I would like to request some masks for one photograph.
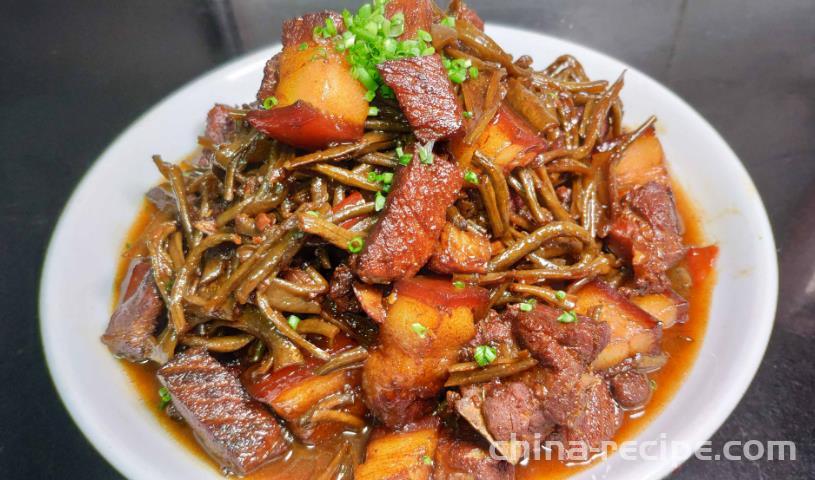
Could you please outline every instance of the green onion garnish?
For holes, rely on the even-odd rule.
[[[564,323],[572,323],[576,321],[577,321],[577,316],[575,312],[573,311],[566,311],[568,312],[563,312],[557,319],[559,322]]]
[[[265,98],[262,104],[264,109],[268,109],[267,110],[272,108],[278,104],[278,100],[275,96],[272,96]]]
[[[474,358],[479,366],[483,367],[493,362],[497,357],[497,352],[496,348],[488,345],[480,345],[476,347],[474,354]]]
[[[474,172],[470,170],[467,170],[464,176],[465,181],[469,183],[477,185],[479,181],[478,175]]]
[[[411,325],[411,329],[421,338],[425,338],[426,337],[427,327],[426,327],[420,323],[416,322]]]
[[[291,328],[296,330],[301,320],[297,315],[292,315],[288,316],[287,322],[288,324]]]
[[[349,252],[354,253],[360,253],[364,246],[364,238],[358,236],[351,239],[348,243],[348,248]]]
[[[375,207],[375,211],[380,211],[384,209],[386,198],[380,191],[377,191],[375,197],[374,205]]]

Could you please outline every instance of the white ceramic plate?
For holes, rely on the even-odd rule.
[[[56,228],[48,250],[41,281],[40,306],[42,338],[51,374],[64,403],[86,437],[126,477],[142,479],[219,478],[220,474],[175,441],[158,423],[151,406],[142,402],[121,367],[98,340],[108,321],[114,271],[122,242],[148,188],[160,180],[149,157],[156,152],[171,160],[178,160],[192,150],[208,109],[215,102],[237,104],[253,98],[261,79],[263,64],[279,47],[275,46],[244,56],[205,75],[172,94],[132,124],[99,158],[71,197]],[[613,79],[627,69],[623,98],[627,124],[636,125],[653,113],[660,119],[660,137],[672,171],[701,210],[706,235],[720,246],[718,274],[707,335],[697,361],[675,398],[637,438],[656,441],[663,432],[668,439],[693,443],[707,440],[729,415],[745,391],[761,361],[771,331],[777,299],[777,265],[772,233],[761,199],[741,163],[715,130],[684,101],[649,77],[612,58],[573,43],[517,29],[490,25],[487,31],[512,54],[531,54],[543,66],[564,52],[580,58],[591,78]],[[689,452],[655,461],[624,461],[617,455],[579,474],[577,478],[656,478],[664,476],[687,458]]]

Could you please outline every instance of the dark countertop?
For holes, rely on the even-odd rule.
[[[328,0],[193,0],[121,2],[95,1],[18,1],[4,2],[0,19],[0,48],[3,72],[0,76],[0,182],[5,193],[0,201],[0,272],[0,303],[4,330],[0,366],[0,469],[4,478],[115,478],[119,476],[82,436],[58,399],[44,363],[38,328],[37,297],[39,276],[46,244],[62,207],[77,182],[105,146],[143,111],[194,77],[242,53],[276,41],[282,19],[315,9],[352,7],[357,3]],[[714,437],[716,445],[728,440],[791,440],[797,442],[798,461],[687,462],[675,472],[675,478],[805,478],[815,476],[815,367],[811,348],[815,339],[815,188],[815,4],[812,0],[740,1],[635,0],[611,2],[565,0],[471,1],[487,21],[517,25],[576,41],[622,59],[666,84],[701,112],[722,134],[745,163],[763,197],[774,228],[781,264],[781,291],[776,326],[762,367],[738,408]],[[699,409],[716,398],[699,398]]]

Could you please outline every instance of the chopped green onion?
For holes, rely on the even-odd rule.
[[[304,42],[298,46],[298,50],[301,51],[303,51],[307,49],[308,47],[308,43]]]
[[[465,181],[469,182],[467,183],[475,184],[475,185],[479,184],[479,178],[477,174],[471,170],[467,170],[464,176]]]
[[[564,323],[572,323],[576,321],[577,321],[577,316],[575,312],[573,311],[566,311],[568,312],[563,312],[557,319],[559,322]]]
[[[377,191],[375,197],[374,205],[375,207],[375,211],[380,211],[384,209],[386,198],[380,191]]]
[[[561,290],[559,290],[555,292],[555,297],[560,300],[564,300],[565,299],[567,295],[565,291]]]
[[[288,316],[287,322],[288,324],[291,328],[296,330],[301,320],[297,315],[292,315]]]
[[[370,106],[368,110],[368,116],[376,116],[379,114],[379,110],[378,107],[374,106]]]
[[[424,455],[422,458],[422,462],[426,465],[431,466],[433,465],[433,461],[431,457],[427,455]]]
[[[427,331],[427,327],[426,327],[420,323],[416,322],[411,325],[411,329],[421,338],[425,338],[426,336]]]
[[[393,184],[386,184],[382,187],[381,191],[385,193],[389,193],[391,191],[392,185]]]
[[[263,108],[268,110],[272,108],[278,104],[278,100],[275,96],[271,96],[266,98],[265,98],[263,102]]]
[[[426,164],[432,164],[433,160],[432,155],[425,146],[419,146],[417,151],[420,159],[421,163]]]
[[[158,390],[158,394],[160,398],[159,406],[158,406],[160,410],[164,410],[171,402],[171,395],[166,387],[162,387]]]
[[[376,95],[376,92],[372,90],[368,90],[364,96],[365,100],[369,102],[373,101]]]
[[[474,357],[475,360],[479,366],[483,367],[492,363],[497,357],[497,351],[495,347],[488,345],[480,345],[475,348]]]
[[[470,66],[468,72],[469,70],[469,74],[470,78],[474,78],[472,79],[478,78],[479,72],[476,66]]]
[[[449,73],[449,79],[454,83],[459,84],[463,83],[466,79],[466,73],[462,70],[454,70]]]
[[[469,119],[473,118],[473,113],[470,111],[464,111],[463,113],[463,117]]]
[[[462,281],[454,281],[453,284],[454,287],[458,289],[462,289],[466,286],[464,282]]]
[[[311,210],[309,211],[307,211],[306,214],[310,216],[317,217],[319,216],[319,213],[317,211]]]
[[[446,16],[439,22],[443,25],[453,28],[455,28],[456,19],[452,16]]]
[[[378,178],[378,172],[374,171],[370,171],[372,172],[369,172],[367,178],[369,182],[376,182]]]
[[[351,239],[348,243],[348,250],[352,253],[360,253],[364,246],[364,238],[358,236]]]
[[[417,38],[426,42],[432,42],[432,37],[430,33],[424,30],[420,29],[417,32]]]
[[[391,184],[393,180],[394,174],[391,172],[384,172],[380,177],[381,182],[384,184]]]
[[[402,147],[397,147],[395,150],[397,157],[398,161],[401,165],[405,166],[409,165],[410,161],[412,160],[412,156],[410,154],[406,154],[403,150]]]
[[[524,303],[519,304],[519,309],[524,312],[528,312],[532,311],[533,307],[533,305],[529,303],[524,302]]]

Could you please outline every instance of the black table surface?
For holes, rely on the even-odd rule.
[[[282,19],[316,9],[354,7],[355,2],[328,0],[192,0],[111,2],[107,1],[6,1],[0,7],[0,169],[3,195],[0,199],[0,302],[3,325],[0,350],[0,476],[6,478],[119,478],[119,474],[97,453],[72,422],[55,391],[44,362],[38,326],[37,292],[44,251],[60,211],[74,187],[104,147],[141,113],[169,93],[200,74],[240,54],[277,41]],[[791,440],[797,443],[798,461],[688,461],[673,474],[677,478],[805,478],[815,476],[815,438],[813,341],[815,337],[815,247],[815,4],[814,0],[746,1],[631,0],[608,2],[568,0],[471,1],[487,21],[525,27],[581,43],[615,56],[658,79],[689,102],[718,129],[746,165],[764,200],[774,228],[782,276],[778,314],[770,345],[760,370],[740,405],[715,435],[714,445],[729,440]],[[700,410],[717,399],[699,398]]]

